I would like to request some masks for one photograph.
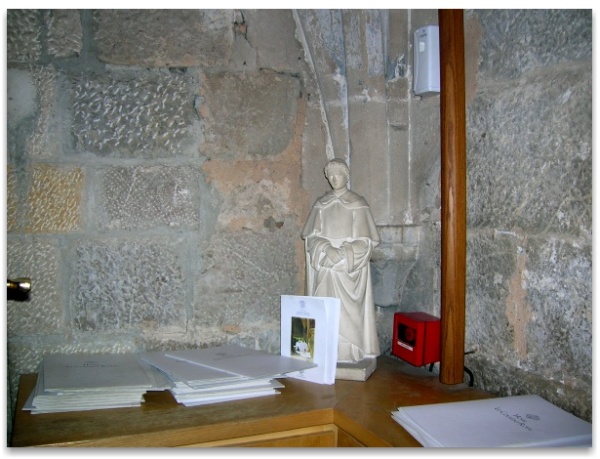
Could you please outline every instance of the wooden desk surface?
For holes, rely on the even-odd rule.
[[[142,407],[42,414],[32,414],[21,409],[35,384],[36,374],[22,375],[20,384],[11,442],[12,446],[175,446],[281,432],[313,426],[334,424],[366,446],[420,446],[391,416],[392,411],[402,406],[488,398],[490,395],[466,385],[445,385],[440,383],[437,375],[392,358],[381,356],[378,360],[377,369],[366,382],[337,380],[334,385],[320,385],[290,378],[281,380],[285,387],[279,395],[193,407],[185,407],[176,403],[168,392],[147,393]]]

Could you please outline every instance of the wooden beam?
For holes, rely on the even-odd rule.
[[[445,384],[458,384],[464,382],[465,302],[466,266],[466,119],[465,96],[464,33],[463,10],[439,10],[440,66],[440,114],[441,136],[441,309],[441,336],[440,381]]]

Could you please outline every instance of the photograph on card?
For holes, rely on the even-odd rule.
[[[291,338],[291,343],[290,356],[310,361],[313,361],[314,356],[315,336],[315,332],[316,328],[315,323],[315,319],[311,318],[292,316],[291,319],[291,327],[292,331]]]

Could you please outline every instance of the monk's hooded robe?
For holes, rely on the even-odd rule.
[[[381,354],[378,342],[369,262],[373,248],[379,244],[380,238],[368,204],[365,198],[347,189],[339,196],[332,190],[317,200],[313,207],[302,232],[306,250],[306,294],[312,296],[333,297],[341,299],[341,311],[338,353],[338,361],[347,362],[357,362],[366,357],[372,357]],[[325,251],[329,245],[343,249],[345,255],[343,260],[335,264],[326,256]]]

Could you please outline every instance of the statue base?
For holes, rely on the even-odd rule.
[[[377,363],[376,357],[367,357],[358,362],[337,362],[336,375],[335,379],[343,380],[366,381],[376,369]]]

